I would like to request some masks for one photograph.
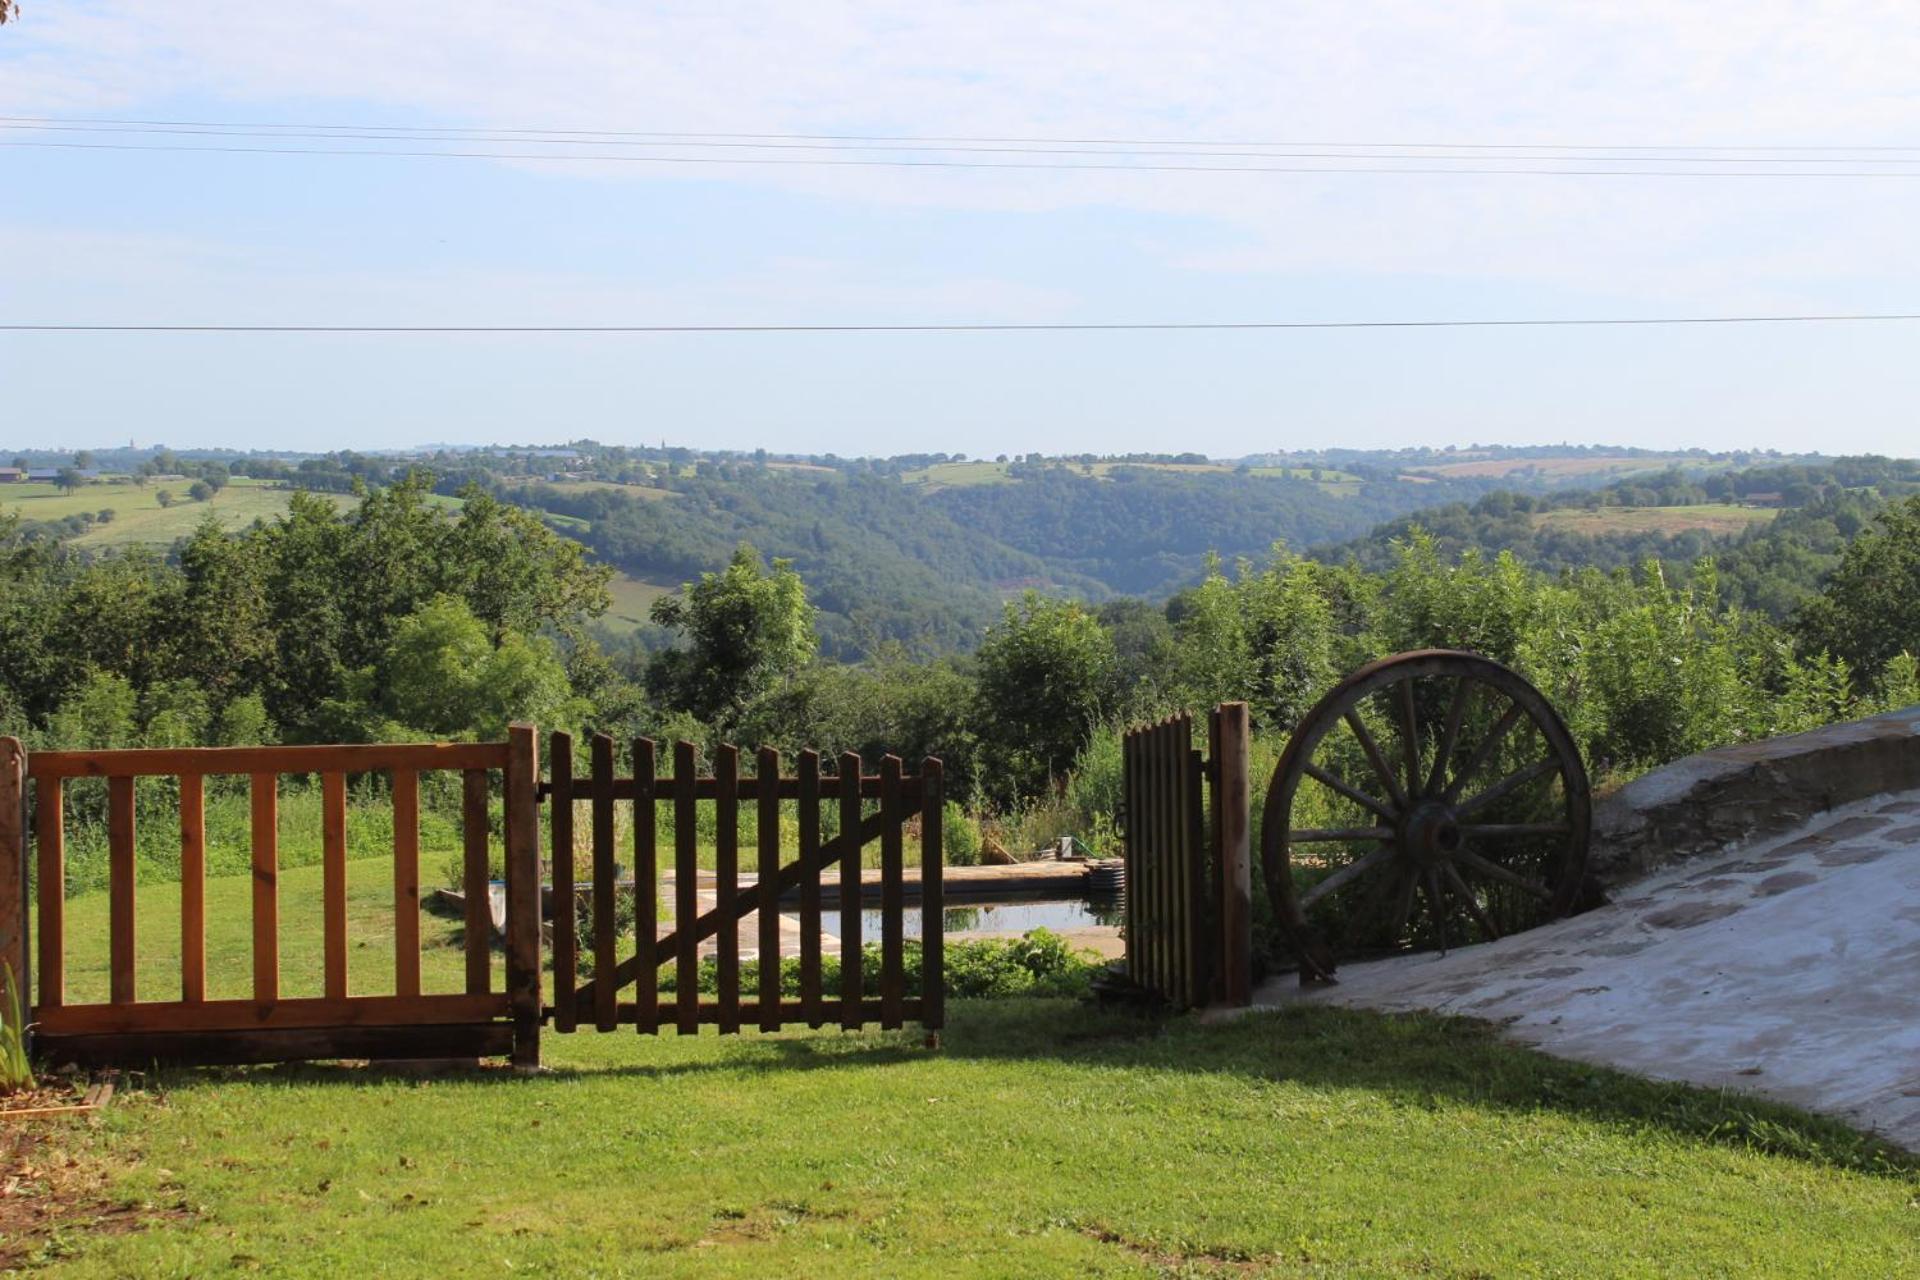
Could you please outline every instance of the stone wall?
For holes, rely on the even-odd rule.
[[[1859,721],[1832,725],[1800,734],[1736,745],[1690,756],[1638,778],[1596,803],[1590,871],[1604,886],[1619,886],[1660,867],[1768,833],[1789,829],[1830,808],[1877,794],[1920,789],[1920,706]]]

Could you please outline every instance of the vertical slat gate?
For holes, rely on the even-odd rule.
[[[823,992],[821,952],[822,904],[820,845],[820,773],[818,752],[808,748],[801,752],[799,770],[799,850],[801,866],[801,994],[805,1018],[809,1027],[817,1029],[823,1022]]]
[[[489,886],[489,788],[487,771],[472,768],[462,773],[463,888],[463,943],[467,994],[488,995],[491,988],[491,916]]]
[[[1129,730],[1123,737],[1122,786],[1125,812],[1126,970],[1131,982],[1183,1007],[1204,1004],[1217,958],[1213,955],[1219,912],[1210,894],[1208,817],[1205,801],[1207,758],[1195,746],[1192,717],[1182,714]],[[1218,738],[1212,721],[1208,733]]]
[[[717,979],[719,1003],[719,1028],[723,1034],[739,1031],[739,926],[735,913],[738,866],[738,749],[730,743],[718,747],[713,766],[716,785],[715,804],[716,907],[720,920],[717,950]]]
[[[131,777],[112,777],[108,779],[110,999],[113,1004],[132,1004],[136,999],[135,951],[136,947],[135,894],[135,779]]]
[[[612,737],[603,733],[592,737],[592,934],[594,962],[593,998],[595,1025],[598,1031],[612,1031],[617,1025],[615,886],[614,754]],[[577,902],[571,893],[564,901],[556,896],[553,909],[556,920],[562,915],[573,916]],[[573,987],[556,984],[556,1001],[563,1004],[571,1004]]]
[[[180,777],[181,894],[181,970],[182,1000],[191,1004],[205,1000],[205,853],[204,778],[197,774],[185,774]]]
[[[886,755],[881,763],[882,861],[882,919],[881,1024],[884,1029],[895,1029],[903,1025],[904,975],[904,923],[903,840],[901,826],[906,818],[901,795],[902,762],[897,756]]]
[[[322,778],[323,928],[323,991],[329,999],[344,999],[348,995],[346,794],[345,775],[327,772]]]
[[[778,1031],[782,1024],[780,1009],[781,975],[779,895],[780,850],[779,803],[780,753],[764,746],[758,751],[756,772],[757,796],[756,829],[757,845],[757,947],[759,1027],[762,1031]]]
[[[36,875],[38,900],[37,925],[38,932],[37,955],[39,1006],[50,1010],[64,1006],[64,816],[63,781],[56,777],[41,778],[36,785]]]
[[[270,1004],[278,1001],[277,774],[257,773],[251,776],[252,939],[254,1000],[258,1004]]]
[[[421,990],[419,888],[419,808],[418,773],[410,769],[396,769],[393,773],[393,865],[395,990],[399,996],[418,996]]]
[[[839,827],[842,844],[839,881],[841,927],[840,944],[841,992],[841,1024],[844,1029],[858,1029],[862,1024],[860,1004],[862,998],[861,859],[860,841],[862,759],[857,753],[847,752],[840,756],[839,797]]]
[[[570,994],[577,988],[577,919],[571,907],[574,899],[574,789],[572,739],[569,733],[555,732],[549,738],[549,877],[554,908],[551,924],[551,949],[555,988],[554,1030],[571,1033],[577,1026],[578,1011]]]
[[[635,793],[634,821],[637,1000],[636,1030],[643,1034],[656,1034],[658,1029],[658,924],[656,913],[658,898],[657,807],[656,795],[657,745],[653,739],[641,738],[634,743]]]
[[[922,1026],[935,1032],[944,1026],[944,968],[943,817],[944,813],[943,766],[940,760],[929,757],[922,764]]]
[[[675,934],[677,939],[676,994],[677,1031],[681,1034],[694,1034],[698,1028],[698,968],[696,931],[693,925],[698,916],[696,843],[697,839],[696,760],[694,744],[679,740],[675,745],[674,761],[675,839]]]
[[[533,726],[518,724],[509,726],[505,776],[507,893],[508,903],[507,989],[514,1023],[513,1062],[521,1070],[538,1068],[541,1013],[539,822],[537,802],[538,749]]]

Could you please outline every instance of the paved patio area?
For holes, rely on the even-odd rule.
[[[1504,1022],[1511,1037],[1561,1056],[1707,1086],[1751,1091],[1838,1116],[1912,1149],[1920,1149],[1920,792],[1871,799],[1831,811],[1793,832],[1676,866],[1627,887],[1605,908],[1495,943],[1342,967],[1337,985],[1303,990],[1291,974],[1271,981],[1255,994],[1256,1007],[1314,999],[1385,1010],[1425,1009]]]

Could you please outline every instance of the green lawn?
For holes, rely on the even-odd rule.
[[[1840,1126],[1737,1097],[1640,1081],[1510,1048],[1477,1023],[1309,1008],[1205,1027],[1192,1017],[1159,1022],[1059,1001],[956,1002],[940,1051],[908,1032],[639,1038],[631,1032],[544,1037],[549,1074],[523,1079],[499,1068],[427,1082],[330,1065],[160,1074],[121,1094],[97,1120],[56,1130],[65,1152],[106,1171],[105,1201],[141,1205],[149,1227],[121,1235],[80,1221],[35,1246],[54,1274],[384,1276],[1253,1275],[1333,1277],[1911,1275],[1920,1269],[1920,1175]],[[317,985],[317,872],[283,878],[283,972],[289,993]],[[377,858],[353,866],[357,975],[379,971],[384,864]],[[425,972],[439,990],[456,982],[457,928],[429,920]],[[209,930],[244,929],[244,878],[209,885]],[[104,899],[79,899],[71,910],[77,952],[104,936]],[[74,989],[104,979],[73,958]],[[143,935],[143,959],[165,948]]]
[[[650,622],[650,611],[653,601],[672,592],[675,588],[644,581],[624,572],[617,572],[608,584],[612,605],[601,621],[617,629],[635,629]]]

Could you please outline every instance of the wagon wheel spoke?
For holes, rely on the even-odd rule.
[[[1462,790],[1492,757],[1505,737],[1524,714],[1524,708],[1515,700],[1490,730],[1487,737],[1478,745],[1461,771],[1455,775],[1442,793],[1442,798],[1449,803],[1454,802]]]
[[[1390,935],[1396,943],[1404,933],[1411,917],[1416,890],[1418,886],[1418,877],[1409,870],[1403,873],[1390,926]]]
[[[1424,874],[1425,893],[1431,918],[1437,934],[1440,950],[1443,955],[1448,951],[1448,936],[1446,926],[1446,909],[1440,887],[1440,878],[1436,869],[1429,865]]]
[[[1486,877],[1517,888],[1545,902],[1553,902],[1553,895],[1546,887],[1484,857],[1469,849],[1459,849],[1452,856]]]
[[[1376,920],[1395,897],[1403,882],[1411,878],[1403,869],[1393,868],[1388,873],[1379,875],[1360,907],[1350,915],[1341,943],[1341,950],[1351,952],[1356,948],[1364,933],[1366,926]],[[1397,928],[1389,941],[1398,942]]]
[[[1463,838],[1474,839],[1554,836],[1567,836],[1572,830],[1566,822],[1534,822],[1529,823],[1481,824],[1463,824],[1460,828]]]
[[[1444,873],[1458,897],[1463,901],[1489,941],[1498,940],[1502,935],[1480,904],[1476,895],[1451,862],[1442,863]]]
[[[1406,795],[1417,798],[1421,793],[1420,747],[1413,677],[1399,683],[1402,739],[1406,773]]]
[[[1304,768],[1305,774],[1345,797],[1371,810],[1379,816],[1391,822],[1399,817],[1397,811],[1390,805],[1358,789],[1332,773],[1310,762]]]
[[[1395,832],[1393,828],[1382,826],[1347,828],[1308,828],[1289,831],[1287,839],[1290,844],[1350,841],[1381,841],[1393,839]]]
[[[1363,876],[1383,867],[1394,857],[1395,850],[1390,847],[1382,847],[1371,852],[1338,869],[1303,893],[1300,900],[1301,907],[1305,909]]]
[[[1560,763],[1551,756],[1509,774],[1485,790],[1458,804],[1455,809],[1458,816],[1465,817],[1492,804],[1550,772],[1557,771]]]
[[[1446,768],[1456,747],[1463,718],[1475,688],[1465,677],[1456,678],[1454,694],[1444,722],[1441,736],[1437,744],[1434,760],[1424,788],[1426,794],[1438,793],[1446,779]]]
[[[1348,708],[1343,718],[1362,747],[1376,775],[1386,788],[1395,808],[1404,808],[1407,801],[1392,770],[1388,767],[1377,743],[1360,718],[1356,709]]]

